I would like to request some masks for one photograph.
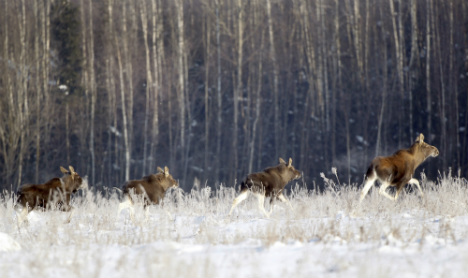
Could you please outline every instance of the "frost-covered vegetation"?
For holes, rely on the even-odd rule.
[[[75,211],[70,223],[65,224],[68,214],[57,211],[33,211],[28,216],[28,223],[18,226],[14,208],[15,196],[5,191],[1,197],[0,208],[0,269],[1,277],[132,277],[279,277],[285,275],[300,277],[453,277],[466,274],[468,254],[468,180],[449,173],[440,175],[437,180],[431,181],[422,176],[420,180],[425,195],[423,199],[409,187],[396,203],[382,197],[374,187],[360,206],[358,201],[361,187],[340,183],[336,176],[322,176],[325,188],[323,192],[308,190],[300,183],[290,185],[287,196],[293,207],[293,212],[286,204],[277,203],[270,218],[264,218],[258,208],[256,199],[251,197],[237,207],[230,218],[227,214],[237,192],[231,187],[218,186],[216,190],[195,186],[189,193],[177,188],[169,191],[162,206],[152,206],[146,218],[142,206],[135,206],[135,219],[130,219],[128,210],[116,215],[121,196],[112,190],[104,192],[84,192],[72,200]]]

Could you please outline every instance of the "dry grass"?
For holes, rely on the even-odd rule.
[[[423,175],[421,183],[425,196],[421,199],[418,194],[409,190],[401,195],[401,199],[394,203],[380,195],[374,186],[362,204],[358,203],[360,188],[340,183],[335,171],[335,177],[322,176],[325,187],[324,192],[311,191],[298,184],[291,185],[288,196],[294,211],[285,204],[277,203],[270,219],[265,219],[257,207],[257,199],[250,197],[238,206],[231,217],[226,216],[236,193],[234,189],[220,186],[216,191],[206,186],[186,193],[178,189],[168,192],[162,206],[151,207],[147,218],[141,205],[135,206],[135,220],[131,220],[126,210],[118,217],[117,210],[119,202],[119,194],[95,194],[89,191],[74,199],[75,214],[69,224],[63,223],[67,215],[58,211],[36,212],[29,215],[29,223],[19,227],[16,222],[14,207],[14,196],[5,191],[0,197],[0,232],[7,234],[21,245],[22,249],[50,262],[56,261],[65,270],[73,269],[74,277],[100,277],[100,265],[107,266],[112,260],[123,274],[131,270],[127,262],[140,253],[122,254],[116,258],[94,257],[90,258],[88,250],[95,250],[101,247],[138,248],[163,243],[165,256],[144,255],[146,260],[152,259],[151,268],[142,267],[148,276],[160,270],[165,265],[175,265],[168,262],[172,244],[188,246],[233,246],[240,245],[270,247],[280,243],[322,244],[326,246],[382,246],[388,245],[403,248],[423,248],[428,241],[444,244],[454,244],[468,235],[467,221],[456,221],[468,217],[468,180],[450,173],[441,174],[436,181],[429,181]],[[28,267],[25,273],[43,276],[49,272],[41,262],[28,257],[23,263]],[[196,267],[184,260],[195,273],[211,275],[210,261],[205,257],[202,266],[198,260]],[[61,253],[71,254],[72,258],[60,258]],[[84,267],[93,259],[94,268]],[[188,274],[177,267],[181,275]],[[6,266],[0,264],[0,271]]]

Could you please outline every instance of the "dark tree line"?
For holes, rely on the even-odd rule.
[[[232,186],[247,174],[277,163],[278,157],[292,158],[296,168],[303,170],[305,183],[311,187],[321,173],[336,167],[343,182],[361,182],[368,163],[376,155],[387,155],[412,143],[419,133],[424,133],[427,142],[438,147],[442,155],[421,167],[429,177],[435,178],[438,171],[458,171],[465,177],[468,173],[468,3],[462,0],[345,0],[252,0],[145,0],[131,1],[109,0],[97,1],[83,0],[0,1],[0,170],[0,184],[3,189],[15,189],[24,182],[40,182],[59,174],[58,167],[72,165],[82,177],[87,175],[92,186],[118,186],[126,180],[155,172],[157,166],[167,166],[184,189],[191,188],[195,177],[210,186],[225,185]]]

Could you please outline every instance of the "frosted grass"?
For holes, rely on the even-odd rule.
[[[56,211],[33,211],[28,217],[28,225],[17,226],[14,208],[15,200],[12,194],[5,192],[0,197],[0,277],[126,277],[130,275],[137,277],[256,277],[294,275],[298,277],[408,277],[462,277],[467,270],[468,248],[468,180],[450,173],[440,174],[438,180],[430,181],[423,175],[420,180],[425,196],[421,199],[417,193],[408,188],[395,203],[379,195],[376,186],[371,190],[362,204],[358,203],[360,186],[340,184],[335,168],[333,176],[321,175],[326,190],[322,192],[307,189],[299,183],[288,186],[288,197],[293,207],[292,212],[286,204],[277,202],[270,219],[264,218],[257,206],[257,200],[251,196],[237,207],[230,218],[226,215],[237,192],[233,188],[220,186],[216,189],[195,186],[189,193],[178,189],[168,191],[163,206],[152,206],[146,218],[142,206],[135,206],[135,217],[132,222],[126,209],[118,216],[119,195],[111,190],[104,195],[86,191],[72,201],[76,210],[70,223],[65,224],[68,214]]]

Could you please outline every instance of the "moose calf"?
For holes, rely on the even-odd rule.
[[[28,212],[37,207],[41,207],[45,209],[56,207],[63,211],[71,211],[70,200],[71,194],[75,192],[79,189],[85,188],[85,186],[82,179],[72,166],[69,166],[69,171],[60,165],[60,170],[65,175],[61,178],[54,178],[43,184],[28,184],[21,187],[18,192],[18,196],[17,205],[22,205],[22,210],[18,218],[19,223],[23,222],[27,216]]]
[[[269,213],[265,212],[264,203],[265,197],[270,197],[270,214],[272,211],[273,202],[277,199],[288,204],[292,208],[292,207],[288,200],[284,197],[283,192],[285,186],[291,181],[301,177],[301,173],[292,166],[292,159],[290,158],[287,164],[282,158],[279,158],[279,165],[264,169],[263,172],[253,173],[249,174],[241,184],[241,192],[239,196],[234,199],[229,215],[230,215],[236,206],[248,197],[249,192],[251,192],[257,197],[259,209],[263,212],[266,217],[269,217]]]
[[[436,157],[440,154],[437,148],[424,142],[424,135],[420,134],[416,139],[413,145],[407,149],[400,150],[388,157],[378,157],[374,158],[366,173],[365,179],[365,183],[360,196],[360,203],[364,199],[367,193],[377,179],[381,184],[379,193],[391,200],[396,201],[401,191],[406,184],[415,184],[423,197],[424,196],[418,181],[412,177],[417,167],[429,157]],[[394,197],[388,194],[385,190],[390,186],[396,186],[396,192]]]
[[[178,182],[170,175],[168,167],[164,167],[164,170],[159,167],[157,167],[159,173],[146,176],[139,180],[131,180],[126,182],[123,187],[123,190],[125,201],[119,204],[118,216],[122,210],[126,208],[132,208],[134,201],[131,196],[141,196],[143,199],[143,203],[145,210],[149,204],[158,204],[163,199],[168,188],[174,187],[178,187]]]

